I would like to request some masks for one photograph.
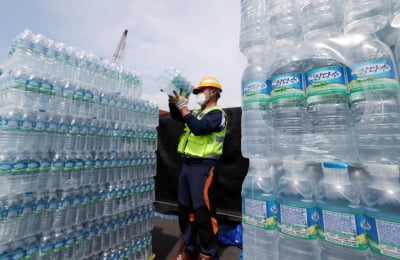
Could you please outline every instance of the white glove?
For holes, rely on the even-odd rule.
[[[174,104],[178,109],[182,109],[183,107],[187,106],[189,101],[188,96],[190,95],[182,95],[182,91],[181,89],[180,94],[176,93],[175,91],[173,92],[175,96],[169,96],[169,101]]]
[[[184,107],[188,105],[189,99],[183,96],[179,96],[178,100],[175,104],[175,105],[178,109],[182,109]]]

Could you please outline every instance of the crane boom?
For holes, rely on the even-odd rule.
[[[116,49],[115,50],[111,61],[113,64],[120,65],[122,64],[124,60],[125,50],[126,40],[128,31],[129,30],[125,29],[120,40]]]

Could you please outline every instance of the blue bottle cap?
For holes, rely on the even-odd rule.
[[[323,165],[324,168],[333,168],[346,169],[348,168],[348,164],[344,162],[324,162]]]

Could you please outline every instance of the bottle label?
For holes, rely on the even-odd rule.
[[[368,240],[371,249],[375,254],[383,255],[400,259],[400,222],[390,221],[381,219],[377,219],[372,217],[366,216],[366,218],[368,225]]]
[[[339,66],[330,66],[328,67],[318,68],[307,71],[305,75],[306,79],[306,90],[307,98],[311,96],[317,95],[340,94],[347,94],[347,89],[345,81],[345,75],[343,67]]]
[[[68,160],[67,162],[66,160],[63,170],[66,171],[71,171],[75,170],[76,162],[75,160]]]
[[[13,166],[13,163],[0,163],[0,174],[10,174],[12,170]]]
[[[35,257],[38,253],[38,248],[36,247],[31,247],[27,249],[26,254],[26,258],[24,259],[31,259]]]
[[[65,241],[61,241],[57,242],[54,246],[54,251],[57,252],[61,251],[63,249],[65,245]]]
[[[77,135],[80,131],[80,127],[77,125],[71,125],[70,127],[69,125],[68,132],[69,133],[75,135]]]
[[[57,130],[57,124],[54,122],[49,122],[49,124],[48,131],[53,132]]]
[[[43,172],[48,172],[50,170],[51,166],[51,162],[49,161],[41,161],[40,164],[40,171]]]
[[[299,98],[304,98],[303,83],[302,75],[299,73],[286,73],[275,76],[271,78],[271,98],[274,102],[274,100],[282,99]]]
[[[26,171],[30,173],[34,173],[38,172],[40,167],[40,163],[35,161],[29,161],[25,164],[27,165],[26,170]]]
[[[347,247],[355,249],[364,250],[368,248],[366,231],[363,227],[363,223],[366,221],[364,215],[358,214],[353,214],[341,212],[336,212],[327,210],[319,209],[320,222],[319,223],[319,232],[320,238],[324,241],[335,244],[340,246]]]
[[[39,79],[33,78],[35,79],[31,79],[28,81],[27,88],[28,91],[36,92],[40,92],[41,84],[40,79]]]
[[[73,246],[76,240],[76,238],[74,237],[70,238],[68,238],[65,243],[67,245],[64,247],[69,248]]]
[[[296,237],[307,239],[314,239],[318,238],[318,225],[319,215],[317,209],[313,208],[297,207],[280,204],[278,208],[278,230],[282,233],[290,235]]]
[[[246,224],[254,226],[268,230],[272,230],[277,228],[277,216],[278,210],[276,202],[270,201],[257,200],[245,198],[244,200],[243,221]]]
[[[84,91],[83,94],[83,101],[88,102],[92,102],[93,100],[93,95],[92,93],[88,91]]]
[[[68,131],[69,126],[68,125],[67,123],[60,123],[59,125],[58,123],[57,130],[59,133],[67,133]]]
[[[40,92],[46,94],[50,95],[54,94],[53,90],[53,86],[50,82],[46,81],[43,81],[41,85],[40,91],[42,91]]]
[[[79,171],[79,170],[83,170],[85,168],[84,161],[79,159],[78,158],[75,162],[75,169]]]
[[[265,104],[269,102],[270,96],[270,89],[268,80],[252,80],[244,83],[242,87],[242,95],[243,109],[246,110],[257,108],[259,107],[259,104]]]
[[[51,253],[53,249],[53,246],[51,245],[44,245],[46,246],[42,247],[40,251],[41,251],[41,255],[44,256],[45,256]]]
[[[84,92],[81,90],[78,89],[74,91],[73,94],[73,99],[76,100],[82,101],[84,98]]]
[[[23,76],[19,76],[14,79],[15,85],[14,87],[16,88],[25,89],[27,84],[28,80],[27,78]]]
[[[26,168],[27,166],[25,161],[18,161],[20,162],[16,162],[13,167],[12,170],[13,173],[16,174],[24,173],[26,170]]]
[[[26,252],[24,250],[20,249],[21,250],[16,250],[16,252],[10,255],[10,259],[12,260],[16,260],[24,258],[26,256]]]
[[[39,132],[43,131],[47,131],[46,126],[47,126],[49,125],[45,123],[47,122],[39,121],[37,121],[36,124],[36,126],[34,130],[38,131]]]
[[[395,76],[395,69],[391,60],[387,59],[385,60],[377,60],[371,61],[355,64],[349,67],[347,72],[349,87],[350,94],[362,91],[398,88],[398,83]]]

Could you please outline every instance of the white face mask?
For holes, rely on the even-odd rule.
[[[206,97],[204,93],[198,93],[200,94],[196,95],[196,101],[198,105],[202,106],[204,105],[206,101]]]

